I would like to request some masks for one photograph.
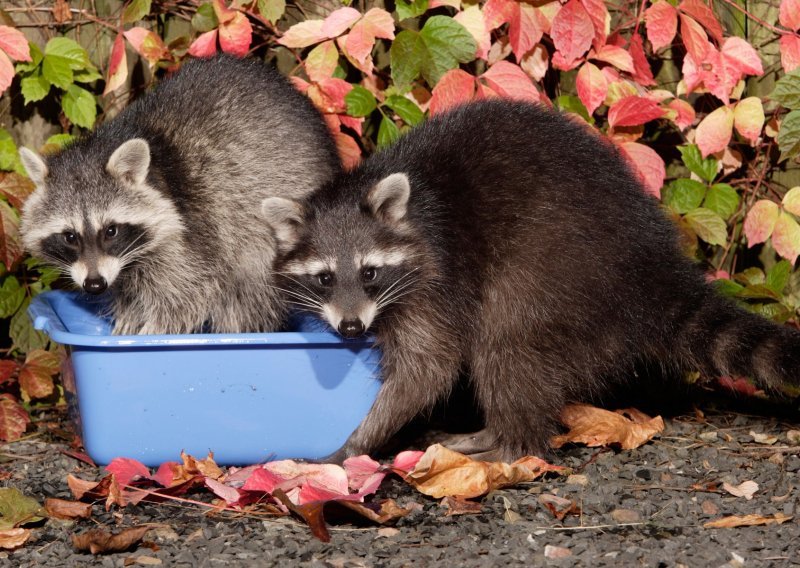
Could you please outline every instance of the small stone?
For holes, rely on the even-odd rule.
[[[785,460],[784,456],[781,452],[777,452],[769,457],[768,460],[769,462],[777,465],[781,465],[783,464]]]
[[[377,530],[377,536],[380,537],[388,538],[392,537],[396,535],[401,531],[393,527],[384,527]]]
[[[757,443],[767,445],[773,445],[778,441],[778,437],[774,435],[760,433],[750,430],[749,434],[753,439]]]
[[[179,540],[180,536],[172,527],[164,525],[154,527],[149,530],[147,535],[149,539],[159,541],[173,542]]]
[[[570,557],[573,553],[567,548],[550,545],[546,545],[544,551],[545,558],[553,559]]]
[[[800,430],[789,430],[786,434],[788,440],[791,444],[796,445],[800,445]]]
[[[713,442],[718,440],[718,433],[715,431],[711,431],[707,432],[704,432],[700,434],[699,433],[699,438],[707,442]]]
[[[636,511],[628,509],[616,509],[610,514],[616,523],[622,524],[639,522],[641,518],[639,513]]]
[[[160,565],[162,564],[162,560],[158,558],[150,556],[146,556],[142,555],[144,556],[139,556],[135,557],[136,564],[148,566]]]
[[[572,474],[567,477],[566,482],[567,485],[572,485],[587,486],[589,482],[587,475],[577,474]]]
[[[701,503],[701,508],[704,514],[709,516],[713,516],[718,514],[719,510],[716,504],[709,500],[706,500]]]

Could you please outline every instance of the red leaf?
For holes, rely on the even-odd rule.
[[[576,80],[576,87],[578,95],[590,115],[602,104],[606,97],[608,89],[608,83],[604,75],[596,66],[589,62],[585,62],[578,72]]]
[[[425,452],[421,451],[403,451],[396,456],[391,467],[395,470],[405,472],[409,472],[413,470]]]
[[[26,429],[30,421],[28,414],[22,406],[8,393],[0,393],[0,439],[9,442],[19,439]]]
[[[742,72],[751,75],[763,75],[763,68],[761,60],[755,49],[747,42],[743,39],[738,37],[730,37],[724,40],[721,50],[722,54],[732,62],[737,65]]]
[[[518,63],[526,53],[531,50],[541,39],[548,25],[547,20],[538,8],[523,2],[514,2],[515,7],[512,12],[512,16],[509,22],[509,41]]]
[[[780,39],[780,43],[781,63],[784,71],[788,73],[799,67],[800,67],[800,36],[784,35]]]
[[[771,235],[780,214],[780,207],[775,203],[768,200],[759,200],[748,211],[744,222],[743,229],[748,241],[748,247],[765,242]]]
[[[106,80],[106,85],[103,94],[103,96],[115,90],[124,84],[127,78],[128,71],[127,68],[127,61],[125,51],[124,37],[122,33],[118,33],[116,37],[110,55],[108,73]]]
[[[169,487],[173,485],[174,479],[174,468],[179,465],[177,462],[165,462],[160,465],[155,474],[151,476],[152,480],[164,487]]]
[[[499,95],[507,98],[537,102],[539,101],[539,93],[531,80],[520,67],[508,61],[499,61],[492,66],[481,76],[493,90]]]
[[[279,484],[284,481],[284,478],[272,472],[267,470],[262,467],[257,467],[244,482],[242,489],[249,491],[260,491],[268,493],[272,493]]]
[[[237,489],[210,478],[205,478],[204,481],[206,486],[216,495],[224,500],[229,505],[239,502],[241,495],[240,491]]]
[[[370,55],[377,38],[394,39],[394,23],[391,14],[380,8],[372,8],[353,26],[350,32],[344,39],[344,47],[347,54],[363,65]]]
[[[60,365],[59,357],[56,354],[39,349],[29,352],[25,362],[20,370],[19,379],[21,389],[32,399],[44,398],[52,394],[54,387],[52,376],[58,373]]]
[[[633,60],[634,68],[633,78],[642,86],[650,86],[656,84],[648,61],[644,52],[642,36],[638,34],[634,34],[631,38],[628,50]]]
[[[647,146],[634,142],[625,142],[620,145],[624,156],[627,158],[633,169],[641,181],[646,192],[660,199],[660,193],[665,177],[665,166],[663,161],[659,155],[653,150]]]
[[[372,483],[373,479],[376,475],[385,476],[380,463],[365,455],[348,458],[342,464],[347,476],[350,489],[355,491],[359,491],[366,485]]]
[[[308,90],[307,94],[318,108],[324,113],[329,113],[334,114],[346,112],[346,108],[345,96],[352,90],[353,85],[342,79],[331,77],[310,86]]]
[[[594,36],[594,30],[591,19],[579,0],[569,0],[558,13],[553,22],[550,34],[556,48],[563,56],[566,61],[573,61],[583,56],[590,47]]]
[[[647,32],[647,36],[651,43],[654,51],[656,51],[671,44],[677,31],[677,11],[667,0],[662,0],[650,6],[645,12],[645,23]]]
[[[27,62],[31,61],[30,50],[28,42],[23,33],[16,29],[5,25],[0,25],[0,50],[4,51],[9,57],[17,61],[22,61]]]
[[[718,108],[704,118],[700,123],[697,128],[695,141],[704,157],[722,150],[727,146],[731,138],[734,119],[734,115],[732,110],[725,106]]]
[[[757,388],[745,378],[741,377],[733,378],[728,376],[718,377],[718,383],[723,387],[735,393],[747,396],[754,396],[759,392]]]
[[[609,124],[613,127],[634,126],[647,123],[651,120],[657,119],[664,116],[664,110],[657,105],[654,101],[640,96],[628,96],[616,102],[610,107],[608,117]]]
[[[681,13],[679,14],[681,23],[681,33],[682,39],[688,53],[697,61],[703,61],[708,50],[711,46],[706,33],[700,25],[692,18]]]
[[[4,51],[0,51],[0,95],[11,85],[15,72],[13,64]]]
[[[780,5],[779,16],[779,21],[783,26],[796,32],[800,29],[800,0],[782,0]]]
[[[443,111],[458,104],[466,102],[472,99],[475,94],[475,77],[465,71],[458,69],[453,69],[444,74],[432,91],[432,95],[429,108],[432,115]]]
[[[0,385],[11,379],[11,378],[18,368],[19,364],[15,360],[11,359],[4,359],[0,361]]]
[[[512,0],[487,0],[483,7],[483,14],[486,25],[489,31],[493,30],[499,27],[503,24],[511,20],[514,16],[513,12],[517,3]]]
[[[114,458],[105,468],[106,471],[114,475],[117,482],[120,486],[126,486],[131,484],[131,482],[137,479],[151,479],[150,470],[140,462],[130,458]]]
[[[334,139],[339,156],[345,169],[348,170],[357,166],[361,160],[361,150],[357,142],[350,136],[342,132],[334,133]]]
[[[706,54],[706,58],[702,64],[699,71],[699,75],[703,83],[708,90],[725,104],[729,102],[731,93],[742,76],[742,69],[740,63],[736,60],[722,53],[712,46],[710,46]]]
[[[325,19],[321,27],[321,33],[329,38],[335,38],[342,34],[361,18],[362,14],[357,10],[351,7],[342,7],[330,13]]]
[[[604,0],[580,0],[590,18],[594,29],[594,35],[592,43],[595,49],[599,49],[605,45],[607,32],[606,27],[610,17]]]
[[[23,249],[20,238],[19,231],[19,218],[16,212],[4,201],[0,201],[0,262],[4,263],[7,270],[11,270],[23,254]],[[0,63],[4,55],[0,52]]]
[[[557,51],[553,54],[552,61],[553,67],[559,70],[564,71],[569,71],[578,67],[582,63],[582,58],[578,58],[571,60],[567,60],[561,52]]]
[[[252,28],[250,23],[245,15],[237,11],[231,20],[219,26],[219,34],[220,46],[225,53],[229,53],[241,57],[247,54],[252,40]]]
[[[217,53],[217,42],[218,30],[216,29],[204,33],[197,37],[191,45],[189,49],[189,54],[196,57],[210,57]]]
[[[134,27],[122,33],[137,53],[145,59],[152,66],[162,59],[169,57],[169,51],[161,38],[153,32],[144,28],[138,27]],[[202,56],[209,56],[216,53],[216,35],[217,31],[215,30],[206,34],[213,34],[213,40],[210,44],[211,51],[205,55],[195,54],[190,51],[191,55]],[[199,39],[199,38],[192,45],[192,49]]]
[[[627,51],[620,47],[612,45],[604,45],[593,57],[594,59],[606,62],[625,72],[632,73],[634,72],[633,58]]]
[[[35,188],[35,184],[27,177],[15,172],[0,173],[0,194],[4,195],[10,204],[20,210],[24,203]]]
[[[676,112],[676,117],[672,119],[676,123],[682,131],[683,130],[689,127],[693,124],[696,115],[694,109],[690,103],[680,99],[674,99],[669,102],[667,106]]]
[[[723,29],[710,7],[699,0],[685,0],[678,6],[681,11],[691,16],[707,30],[713,38],[720,42],[723,40]]]

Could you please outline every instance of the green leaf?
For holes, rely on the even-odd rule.
[[[38,522],[47,517],[47,514],[36,500],[21,493],[18,489],[11,487],[0,488],[0,530],[7,530],[22,525]]]
[[[765,285],[775,292],[781,294],[789,282],[792,271],[792,266],[790,262],[786,260],[781,260],[773,266],[767,271]]]
[[[728,279],[722,279],[714,280],[713,284],[717,291],[722,294],[729,297],[734,297],[738,295],[743,289],[744,291],[744,286],[733,281]]]
[[[776,101],[788,109],[796,110],[800,110],[800,67],[783,76],[776,84],[774,89],[769,98]]]
[[[708,182],[711,182],[716,177],[717,167],[718,164],[716,159],[712,158],[703,159],[702,155],[697,145],[691,144],[692,145],[680,146],[678,148],[682,156],[682,161],[689,170]]]
[[[719,183],[713,185],[707,190],[703,206],[719,214],[724,219],[728,219],[737,211],[739,204],[739,196],[734,188],[727,184]]]
[[[800,154],[800,110],[794,110],[785,116],[781,123],[777,138],[778,144],[781,151],[781,160],[793,157]]]
[[[17,147],[11,135],[4,129],[0,129],[0,170],[5,171],[15,171],[20,164],[19,160]]]
[[[345,97],[345,102],[347,106],[347,114],[354,117],[363,117],[369,115],[377,106],[376,100],[373,94],[365,88],[358,85],[354,85],[350,92]]]
[[[379,148],[390,144],[400,137],[400,131],[396,124],[392,120],[385,116],[384,116],[380,124],[377,140]]]
[[[759,284],[765,284],[766,278],[764,271],[756,267],[752,267],[734,275],[734,278],[738,281],[748,286]]]
[[[570,112],[578,115],[590,124],[594,124],[594,118],[590,116],[585,106],[582,102],[579,97],[572,95],[560,95],[555,100],[556,107],[564,112]]]
[[[427,50],[427,55],[422,62],[422,73],[429,85],[434,86],[447,71],[456,68],[459,63],[466,63],[475,59],[477,46],[473,37],[465,27],[448,16],[432,16],[425,24],[419,35],[424,39]]]
[[[259,13],[272,23],[276,23],[285,13],[286,4],[285,0],[258,0],[258,9]]]
[[[62,98],[62,107],[68,119],[75,124],[84,128],[91,129],[94,124],[96,116],[96,102],[94,96],[88,91],[73,84],[69,88]]]
[[[51,86],[50,82],[45,77],[38,73],[22,78],[20,84],[21,90],[26,105],[41,100],[46,97],[50,90]]]
[[[74,70],[92,68],[93,66],[85,49],[73,40],[65,37],[56,37],[49,40],[45,48],[45,56],[51,55],[61,57],[68,60],[70,67]]]
[[[211,3],[205,3],[200,5],[191,20],[192,27],[196,30],[202,32],[208,32],[218,27],[219,23],[218,19]],[[259,2],[259,11],[261,11],[261,0]]]
[[[715,212],[705,208],[700,207],[685,214],[684,218],[699,237],[706,242],[713,245],[723,245],[727,240],[727,227],[725,221]]]
[[[123,12],[122,19],[123,24],[129,24],[140,20],[150,13],[151,5],[151,0],[132,0],[125,8]]]
[[[12,316],[19,308],[25,297],[25,289],[19,283],[16,277],[9,275],[5,280],[0,288],[0,318],[7,318]]]
[[[43,55],[39,47],[35,43],[29,42],[31,61],[27,62],[18,62],[15,67],[16,72],[22,74],[34,71],[41,63],[43,59]]]
[[[697,181],[689,179],[677,179],[668,185],[664,193],[663,202],[677,213],[684,214],[697,208],[700,206],[706,193],[707,187],[703,184]]]
[[[27,313],[27,308],[30,302],[27,298],[16,313],[11,319],[9,326],[9,334],[16,348],[26,353],[38,349],[42,349],[46,348],[48,341],[47,336],[41,332],[35,330]]]
[[[738,295],[739,298],[756,299],[763,299],[778,300],[779,298],[778,294],[770,288],[762,284],[754,284],[743,289]]]
[[[53,145],[57,146],[61,149],[76,139],[76,136],[69,134],[60,133],[52,135],[46,140],[45,145]]]
[[[98,70],[94,68],[89,68],[85,69],[79,70],[74,73],[74,82],[89,83],[103,78],[102,74]]]
[[[424,120],[424,115],[420,108],[412,101],[402,96],[396,95],[392,95],[387,97],[384,104],[397,114],[405,123],[411,126],[415,126]]]
[[[69,60],[63,57],[55,55],[46,55],[43,61],[42,68],[42,75],[50,83],[63,90],[67,90],[73,83],[74,78],[72,69]]]
[[[423,14],[428,10],[429,0],[413,0],[409,1],[405,0],[396,0],[395,5],[399,21],[405,20],[405,19],[419,16]]]
[[[793,314],[787,307],[780,303],[771,303],[767,304],[754,304],[749,306],[750,310],[766,318],[779,323],[785,323]]]
[[[422,66],[422,61],[427,55],[427,48],[424,39],[417,32],[406,30],[398,33],[390,48],[390,62],[391,74],[395,84],[399,87],[408,87],[419,76]]]

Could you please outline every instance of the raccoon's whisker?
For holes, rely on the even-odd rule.
[[[420,268],[418,267],[408,272],[401,276],[391,285],[378,296],[375,300],[376,304],[381,302],[383,298],[389,295],[395,287],[396,287],[401,283],[414,272]]]
[[[301,287],[310,295],[316,299],[322,304],[324,300],[320,296],[306,285],[294,277],[286,273],[280,273],[284,276],[296,284]]]
[[[300,304],[301,303],[319,309],[323,308],[321,300],[307,296],[297,291],[276,286],[271,286],[271,288],[284,292],[290,297],[291,302]]]

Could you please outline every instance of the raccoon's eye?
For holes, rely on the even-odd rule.
[[[362,278],[365,282],[374,281],[377,276],[377,269],[373,267],[368,267],[363,269],[362,274]]]
[[[118,229],[116,225],[110,225],[105,229],[105,233],[104,234],[105,238],[112,238],[116,236],[118,232]]]
[[[65,231],[63,235],[65,242],[69,245],[73,245],[77,244],[77,239],[78,241],[77,235],[73,232],[69,231]]]
[[[326,273],[321,273],[317,275],[317,279],[320,284],[321,285],[326,287],[332,285],[333,277],[331,273],[324,272]]]

